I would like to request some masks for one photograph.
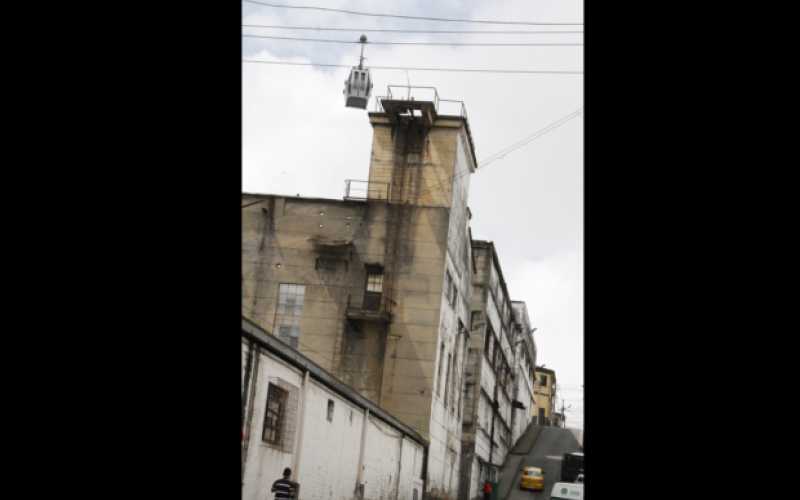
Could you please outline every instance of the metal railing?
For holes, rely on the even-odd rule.
[[[466,108],[464,102],[459,100],[441,99],[435,87],[425,86],[389,85],[385,96],[375,96],[374,111],[379,112],[385,111],[382,105],[382,100],[397,100],[420,101],[433,102],[435,110],[437,114],[442,115],[456,116],[467,118]]]
[[[388,200],[390,193],[390,184],[382,182],[374,182],[350,179],[345,179],[345,189],[344,200]]]
[[[357,319],[387,321],[391,320],[394,303],[394,301],[384,294],[375,294],[367,299],[367,294],[359,294],[353,295],[349,294],[346,306],[347,313],[349,317]]]

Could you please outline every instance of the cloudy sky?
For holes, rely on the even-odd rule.
[[[566,404],[574,407],[567,414],[568,425],[582,427],[583,337],[583,121],[582,114],[473,174],[469,197],[473,237],[495,242],[512,298],[526,301],[536,333],[539,363],[555,370]],[[243,191],[337,198],[343,197],[344,179],[367,179],[372,133],[365,111],[345,107],[342,90],[348,69],[243,63]],[[388,70],[373,70],[374,95],[383,95],[388,84],[435,86],[441,98],[465,101],[479,162],[583,107],[583,75],[524,75]],[[583,48],[574,46],[518,47],[465,47],[368,45],[365,52],[367,66],[560,70],[583,70]],[[583,21],[582,3],[577,0],[535,0],[481,1],[275,0],[266,3],[320,6],[366,12],[465,19],[576,23]],[[265,25],[432,30],[500,30],[581,31],[583,26],[515,26],[394,19],[307,10],[274,8],[242,2],[243,24]],[[242,38],[243,59],[357,65],[359,45]],[[582,34],[543,34],[515,35],[367,33],[370,42],[389,41],[583,43]],[[290,37],[357,40],[361,32],[295,31],[261,28],[243,28],[242,33]]]

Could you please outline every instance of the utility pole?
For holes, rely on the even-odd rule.
[[[562,401],[561,413],[562,417],[562,427],[566,429],[566,415],[565,411],[568,409],[571,409],[571,405],[565,407],[565,404],[563,398]]]

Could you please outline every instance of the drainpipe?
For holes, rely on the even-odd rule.
[[[402,469],[403,445],[405,436],[401,433],[399,444],[400,448],[399,453],[399,458],[397,472],[397,484],[395,494],[395,500],[399,500],[399,491],[401,482],[400,478]]]
[[[242,466],[241,474],[242,482],[242,486],[244,486],[244,479],[246,462],[250,439],[250,432],[252,423],[254,400],[258,378],[260,355],[260,347],[257,343],[251,342],[250,347],[250,353],[253,355],[251,373],[249,384],[249,393],[247,396],[247,409],[243,431]]]
[[[356,498],[363,498],[363,480],[364,458],[365,446],[369,417],[370,413],[369,408],[365,408],[363,420],[359,454],[357,475],[356,484]]]
[[[292,470],[295,478],[299,479],[300,464],[303,441],[303,435],[306,409],[308,396],[307,397],[309,382],[309,371],[305,370],[302,385],[302,396],[300,399],[300,406],[298,430],[294,447],[294,456],[292,466]]]
[[[428,498],[428,461],[429,445],[425,444],[423,448],[422,478],[422,482],[423,484],[421,497],[424,500]]]

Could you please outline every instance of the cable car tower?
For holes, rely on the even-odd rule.
[[[363,67],[364,55],[364,46],[367,41],[367,37],[362,34],[359,40],[361,44],[361,52],[359,66],[353,67],[347,80],[345,80],[345,86],[343,93],[346,99],[345,106],[366,110],[373,85],[370,76],[369,69]]]

